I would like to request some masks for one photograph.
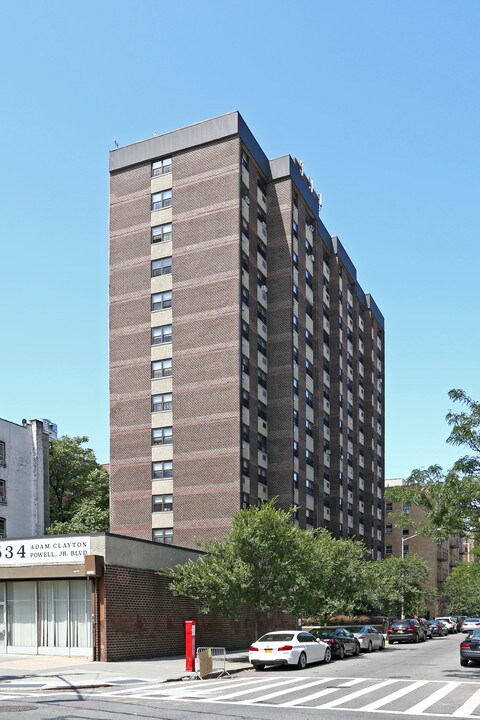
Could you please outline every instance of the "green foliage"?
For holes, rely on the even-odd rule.
[[[392,556],[383,560],[369,563],[367,567],[367,574],[370,591],[370,599],[373,606],[378,609],[385,615],[392,617],[400,617],[403,602],[405,616],[421,615],[424,611],[432,593],[431,589],[426,585],[429,573],[427,563],[420,557],[410,553],[403,559]]]
[[[466,406],[466,411],[458,413],[451,412],[447,413],[447,421],[452,429],[447,442],[456,445],[465,445],[477,455],[463,457],[456,461],[451,469],[445,472],[437,464],[424,469],[418,469],[413,471],[403,486],[388,488],[385,493],[386,498],[395,502],[417,503],[425,512],[424,519],[416,524],[409,517],[408,525],[420,534],[430,537],[437,543],[441,542],[451,535],[456,534],[463,536],[480,536],[480,404],[473,401],[461,390],[453,390],[448,394],[451,399]],[[401,526],[406,523],[408,517],[401,513],[393,513],[390,517],[396,525]]]
[[[454,568],[445,582],[444,587],[448,602],[449,611],[458,614],[470,615],[477,616],[480,612],[480,564],[476,562],[464,563]]]
[[[166,573],[171,579],[171,588],[175,594],[188,596],[198,601],[202,612],[206,613],[216,610],[229,617],[236,617],[243,607],[253,607],[257,616],[270,614],[275,608],[294,615],[329,617],[336,612],[349,612],[358,604],[365,591],[366,576],[365,548],[362,543],[349,540],[336,540],[325,530],[311,532],[299,529],[292,523],[292,511],[277,510],[273,500],[258,508],[254,507],[239,511],[234,517],[231,534],[224,540],[207,543],[202,547],[207,553],[195,561],[190,561]]]
[[[97,462],[93,450],[82,446],[89,441],[87,437],[63,437],[50,441],[49,459],[50,509],[50,524],[47,530],[47,534],[61,534],[103,531],[109,531],[109,475]]]

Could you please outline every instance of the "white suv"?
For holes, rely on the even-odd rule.
[[[440,617],[434,618],[437,620],[442,622],[447,626],[449,634],[452,634],[457,632],[458,631],[457,627],[457,623],[452,617],[448,616],[446,617]]]

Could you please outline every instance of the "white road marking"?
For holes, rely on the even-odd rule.
[[[422,713],[426,709],[461,685],[461,682],[449,682],[427,698],[403,712],[407,715],[413,715]]]
[[[337,699],[323,705],[317,706],[316,705],[317,709],[326,709],[339,706],[346,703],[350,701],[375,690],[392,684],[398,681],[394,679],[384,681],[380,682],[372,686],[367,687],[349,694]]]
[[[473,712],[480,703],[480,688],[461,706],[457,710],[453,712],[453,717],[469,717],[473,716]]]
[[[383,698],[366,705],[359,709],[363,711],[370,711],[375,710],[403,696],[412,692],[418,688],[425,685],[428,681],[417,681],[417,682],[402,688],[398,690]]]

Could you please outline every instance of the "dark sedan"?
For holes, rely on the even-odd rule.
[[[390,645],[396,642],[412,642],[417,643],[425,640],[426,637],[424,629],[419,622],[418,619],[408,618],[410,619],[396,620],[391,623],[387,630],[387,639]]]
[[[442,637],[448,635],[448,629],[445,624],[438,620],[428,620],[432,632],[432,636],[438,636]]]
[[[333,656],[342,659],[348,654],[357,656],[360,652],[360,645],[359,641],[354,635],[344,628],[318,628],[311,628],[309,632],[329,645],[330,645]]]
[[[470,661],[475,662],[480,662],[480,630],[475,630],[462,641],[460,645],[460,665],[463,667],[467,667]]]

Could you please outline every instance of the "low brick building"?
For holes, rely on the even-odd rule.
[[[187,598],[173,596],[168,586],[168,579],[158,572],[199,556],[198,551],[105,533],[69,536],[50,536],[0,542],[0,653],[23,653],[88,656],[95,660],[112,661],[183,654],[185,646],[184,624],[186,619],[197,620],[197,644],[237,649],[247,647],[254,638],[254,614],[246,610],[238,620],[233,621],[214,614],[200,615],[197,604]],[[265,620],[261,629],[289,627],[294,621],[290,616],[279,614],[270,620]]]

